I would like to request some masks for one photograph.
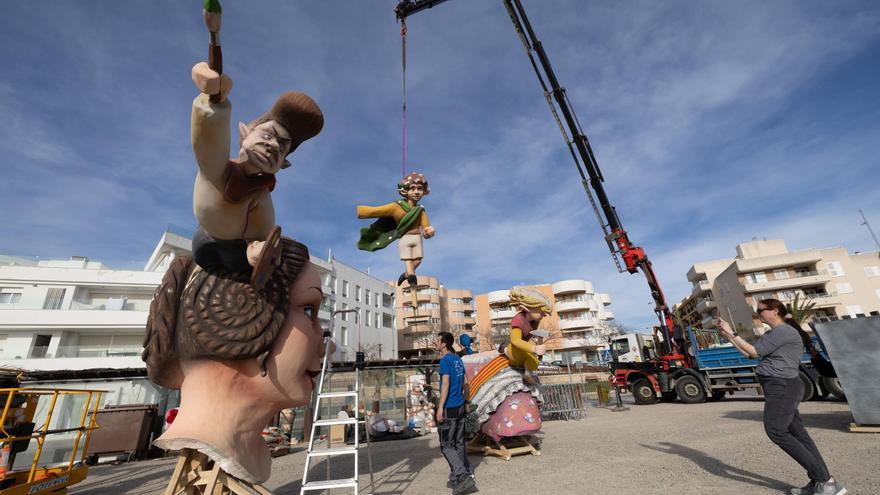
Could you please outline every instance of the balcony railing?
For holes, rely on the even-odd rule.
[[[16,304],[0,305],[0,310],[30,310],[53,311],[147,311],[150,301],[129,299],[121,303],[109,303],[94,304],[77,301],[72,301],[70,307],[65,307],[54,309],[45,309],[42,303],[36,304]],[[139,303],[142,307],[138,308]]]
[[[710,291],[711,289],[711,285],[708,280],[701,280],[693,283],[692,282],[693,292],[697,292]]]
[[[27,356],[17,355],[11,355],[9,351],[4,351],[0,357],[4,359],[42,359],[79,357],[83,358],[106,357],[140,356],[143,351],[143,346],[136,346],[105,348],[96,348],[92,346],[87,347],[77,346],[59,346],[55,352],[50,352],[50,346],[34,346]]]

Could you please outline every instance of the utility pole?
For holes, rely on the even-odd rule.
[[[867,228],[879,250],[880,250],[880,241],[877,236],[872,229],[865,216],[861,209],[858,209],[863,221],[860,225],[864,225]]]

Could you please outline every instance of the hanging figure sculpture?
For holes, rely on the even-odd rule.
[[[308,95],[298,92],[288,92],[281,95],[269,111],[248,124],[238,123],[240,150],[236,159],[229,159],[231,104],[226,98],[233,82],[223,73],[219,42],[220,20],[219,3],[215,12],[208,9],[209,0],[206,4],[205,20],[211,35],[209,63],[201,62],[192,68],[192,78],[201,93],[193,101],[191,121],[191,137],[198,168],[193,194],[193,209],[199,225],[193,240],[193,255],[196,263],[203,268],[241,272],[252,271],[251,282],[258,290],[265,284],[275,266],[280,263],[280,228],[275,223],[275,214],[271,195],[276,183],[275,173],[291,165],[285,158],[303,142],[317,135],[323,127],[323,116],[319,107]]]
[[[357,206],[357,218],[379,218],[368,227],[361,229],[361,235],[357,245],[359,249],[372,252],[386,247],[395,240],[399,239],[399,250],[400,258],[405,264],[405,270],[398,279],[398,285],[402,285],[405,280],[408,282],[414,302],[413,307],[415,312],[416,306],[415,302],[417,282],[416,269],[421,264],[423,256],[423,246],[422,237],[431,239],[435,234],[435,229],[430,225],[424,207],[418,202],[430,192],[427,179],[422,174],[413,172],[406,176],[398,185],[398,192],[404,199],[376,207],[364,206]]]

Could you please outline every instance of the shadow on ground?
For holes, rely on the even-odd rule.
[[[164,489],[173,473],[175,465],[176,458],[167,460],[146,461],[155,464],[148,468],[144,468],[144,462],[131,463],[122,466],[104,465],[90,468],[87,480],[74,486],[70,495],[107,495],[124,493],[132,495],[145,495],[160,492]]]
[[[851,412],[847,411],[839,411],[827,413],[799,413],[806,428],[821,428],[836,431],[849,432],[849,425],[853,420]],[[730,419],[755,421],[763,423],[763,411],[758,411],[741,410],[737,411],[729,411],[722,416]]]
[[[377,449],[382,449],[382,454],[373,457],[373,466],[375,489],[369,490],[369,479],[367,475],[368,460],[365,445],[359,455],[361,488],[377,495],[400,495],[408,490],[423,469],[438,459],[447,464],[436,442],[429,443],[430,439],[422,437],[413,439],[373,443],[374,454]],[[351,477],[353,473],[352,462],[344,457],[333,458],[330,466],[329,479],[339,479]],[[321,460],[313,465],[309,471],[309,480],[323,480],[328,479],[326,460]],[[302,480],[296,480],[274,490],[275,495],[290,495],[299,494]],[[477,469],[483,457],[471,455],[469,458],[473,468]]]
[[[661,442],[656,446],[639,444],[643,447],[663,453],[678,456],[691,461],[705,471],[716,476],[766,489],[786,491],[790,488],[788,484],[742,469],[727,464],[701,451],[669,442]]]

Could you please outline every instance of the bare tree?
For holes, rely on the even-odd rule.
[[[505,324],[503,325],[493,325],[489,334],[493,349],[497,349],[501,346],[507,346],[510,341],[510,331],[511,329],[509,324]]]
[[[632,328],[615,319],[605,321],[602,326],[609,331],[609,335],[621,335],[629,333],[635,333],[635,329]]]
[[[434,351],[434,343],[438,333],[442,331],[440,325],[436,323],[426,322],[420,322],[416,323],[412,323],[407,326],[407,330],[413,341],[413,348],[422,350],[424,354],[431,355]]]
[[[376,361],[381,360],[381,344],[365,344],[361,346],[365,356],[366,361]]]

